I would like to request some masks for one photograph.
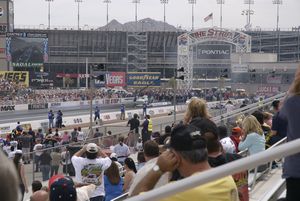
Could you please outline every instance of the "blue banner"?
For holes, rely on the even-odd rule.
[[[127,74],[127,86],[130,87],[160,87],[160,79],[161,75],[160,72],[131,72]]]

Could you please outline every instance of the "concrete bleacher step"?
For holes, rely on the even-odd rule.
[[[268,175],[264,176],[261,180],[257,181],[257,183],[255,187],[250,193],[250,201],[276,201],[280,196],[285,189],[285,180],[281,178],[282,174],[282,169],[280,168],[276,168],[271,171]]]

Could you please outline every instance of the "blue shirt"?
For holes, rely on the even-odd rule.
[[[245,140],[240,142],[238,148],[241,151],[247,149],[248,149],[250,155],[252,155],[254,154],[265,150],[265,139],[264,135],[262,135],[255,133],[251,133],[247,135]]]
[[[283,116],[282,117],[286,118],[288,123],[287,130],[287,142],[292,141],[300,138],[300,107],[300,95],[295,95],[297,96],[292,96],[290,97],[285,101],[283,106],[279,114]],[[283,168],[283,178],[296,178],[300,179],[300,153],[289,156],[287,158],[286,156]]]
[[[104,175],[104,181],[105,197],[105,201],[109,201],[121,195],[122,195],[123,191],[123,181],[121,177],[119,183],[115,185],[111,184],[111,183],[106,175]]]
[[[121,105],[121,112],[125,112],[125,106],[123,105]]]

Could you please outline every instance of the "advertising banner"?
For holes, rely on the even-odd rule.
[[[127,86],[130,87],[160,87],[160,76],[161,76],[160,72],[131,72],[133,73],[128,73],[127,78]]]
[[[125,85],[125,72],[110,72],[106,74],[106,86],[109,87],[124,87]]]
[[[267,76],[267,83],[270,84],[281,84],[282,80],[282,75],[273,75],[271,74]]]
[[[12,67],[42,67],[44,62],[48,61],[48,39],[47,34],[39,33],[6,33],[6,52],[7,60],[12,62]]]
[[[97,88],[104,87],[106,86],[106,73],[104,72],[94,72],[93,74],[94,80],[93,78],[94,82],[94,86]]]
[[[257,93],[259,95],[265,95],[270,96],[278,94],[280,91],[280,87],[276,86],[260,86],[259,88],[258,86]]]
[[[0,109],[1,113],[3,111],[7,112],[5,111],[15,111],[15,105],[4,105],[0,107]]]
[[[47,109],[48,107],[48,103],[37,103],[35,104],[28,104],[28,110],[32,110]]]
[[[29,87],[29,73],[26,71],[0,71],[0,79],[2,79],[15,83],[23,85],[26,87]]]
[[[248,70],[248,65],[246,64],[233,64],[231,69],[232,73],[246,73],[250,70]]]
[[[55,78],[54,73],[46,72],[30,72],[29,76],[30,78],[30,86],[33,87],[43,89],[48,89],[54,85],[54,80]]]
[[[197,48],[197,58],[200,59],[210,59],[208,60],[215,59],[230,59],[231,51],[231,46],[229,45],[198,45]]]

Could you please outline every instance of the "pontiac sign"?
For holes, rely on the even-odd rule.
[[[197,58],[200,59],[230,59],[231,51],[231,46],[229,45],[198,45],[197,54],[198,55]]]

